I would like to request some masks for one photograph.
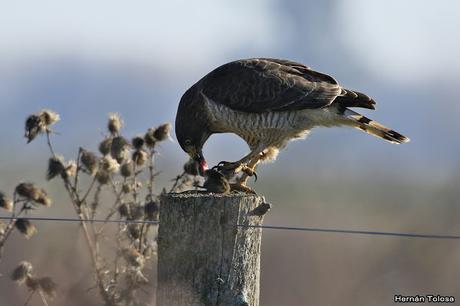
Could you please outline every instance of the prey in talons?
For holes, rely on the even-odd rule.
[[[196,152],[192,152],[194,166],[196,169],[196,173],[206,178],[206,181],[203,188],[210,192],[221,193],[226,193],[230,191],[235,191],[255,194],[254,190],[246,186],[249,177],[254,177],[257,181],[257,176],[255,169],[257,163],[249,159],[249,163],[246,163],[247,158],[241,160],[236,162],[229,162],[223,161],[211,169],[208,169],[208,165],[201,151]],[[226,186],[227,183],[229,187]]]
[[[230,181],[234,176],[233,174],[229,179],[228,174],[224,174],[222,170],[221,171],[219,165],[205,172],[205,176],[206,180],[203,186],[208,192],[221,193],[228,193],[233,191],[254,194],[256,194],[254,190],[246,186],[241,180],[241,178],[236,178],[231,184]]]
[[[257,181],[258,177],[256,172],[254,168],[252,168],[245,163],[221,161],[215,168],[219,171],[226,175],[227,177],[231,177],[237,174],[243,172],[246,176],[250,177],[254,177],[255,181]]]

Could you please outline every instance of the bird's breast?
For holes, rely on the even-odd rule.
[[[230,133],[234,133],[238,135],[246,141],[250,147],[256,147],[261,144],[268,146],[283,147],[290,139],[304,137],[314,125],[314,121],[310,114],[303,111],[289,111],[279,112],[275,111],[271,112],[253,113],[237,111],[230,108],[205,97],[205,107],[211,122],[211,128],[213,132]]]

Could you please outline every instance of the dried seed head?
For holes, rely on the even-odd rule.
[[[165,123],[156,128],[154,132],[154,136],[156,140],[162,142],[160,141],[168,140],[166,139],[170,138],[170,134],[172,127],[170,123]]]
[[[126,147],[129,147],[129,143],[125,138],[121,136],[117,136],[112,139],[111,151],[112,153],[121,151],[122,150]]]
[[[52,203],[52,201],[48,196],[45,190],[44,189],[40,189],[41,192],[39,196],[35,201],[37,203],[46,206],[46,207],[50,207]]]
[[[15,190],[18,195],[30,201],[34,201],[34,202],[47,206],[51,205],[51,201],[47,195],[46,191],[43,189],[38,187],[31,183],[20,183],[16,188]]]
[[[51,110],[42,110],[39,114],[39,116],[43,122],[45,126],[50,126],[59,121],[60,119],[60,115],[57,113]]]
[[[143,166],[145,163],[148,157],[148,153],[146,151],[142,150],[137,150],[133,152],[133,154],[132,158],[134,162],[135,162],[137,166]]]
[[[183,168],[185,173],[193,176],[197,176],[199,173],[198,174],[198,169],[196,165],[196,163],[193,159],[189,159],[184,165]]]
[[[141,269],[144,267],[145,261],[144,257],[137,249],[133,248],[123,248],[121,252],[123,257],[128,264],[128,265],[133,267],[137,269]]]
[[[92,175],[96,173],[98,165],[97,160],[97,158],[95,154],[82,148],[80,148],[80,160],[85,169]]]
[[[123,163],[124,161],[129,160],[130,152],[130,151],[128,147],[125,147],[120,153],[120,155],[115,158],[119,164]]]
[[[31,183],[19,183],[21,184],[17,185],[15,190],[18,195],[22,197],[26,198],[30,200],[34,200],[39,197],[39,193],[40,191],[38,187]]]
[[[117,113],[110,113],[109,116],[108,124],[108,128],[109,132],[113,135],[118,135],[119,132],[123,125],[123,122],[119,114]]]
[[[151,201],[147,203],[146,203],[144,207],[145,215],[147,220],[152,221],[156,221],[158,220],[159,212],[159,206],[157,202],[155,201]]]
[[[15,268],[11,274],[11,279],[16,282],[20,284],[23,284],[26,280],[27,278],[31,277],[33,268],[31,263],[27,262],[28,261],[23,261]]]
[[[112,174],[118,171],[119,169],[119,165],[117,161],[108,155],[103,157],[100,160],[100,168],[110,174]]]
[[[40,287],[45,294],[48,298],[53,299],[56,297],[57,285],[53,280],[52,278],[48,277],[42,277],[44,278],[39,278],[38,281]]]
[[[48,167],[46,179],[50,180],[60,175],[64,172],[65,168],[63,162],[63,158],[58,156],[54,156],[49,159],[48,163]]]
[[[112,144],[112,138],[105,138],[99,145],[99,151],[100,151],[102,155],[106,155],[110,153]]]
[[[77,171],[77,166],[75,161],[68,161],[65,167],[65,171],[63,173],[64,177],[69,178],[69,177],[73,177],[76,175]]]
[[[46,128],[44,123],[40,117],[39,115],[34,114],[27,117],[25,124],[25,136],[28,140],[27,144],[28,143],[29,143],[39,134],[44,132]]]
[[[124,203],[122,204],[118,207],[118,211],[121,217],[128,217],[130,213],[130,208],[128,204]]]
[[[154,135],[155,131],[155,129],[153,128],[149,128],[144,136],[144,138],[146,146],[152,149],[155,147],[157,141]]]
[[[16,188],[15,190],[18,195],[26,199],[26,200],[35,202],[35,203],[43,205],[49,207],[52,203],[51,199],[48,197],[47,192],[43,189],[38,187],[31,183],[20,183]]]
[[[0,208],[2,208],[8,211],[12,211],[13,207],[13,201],[7,197],[4,193],[0,191]]]
[[[138,205],[134,203],[130,203],[129,205],[130,213],[128,220],[140,220],[144,218],[144,210],[143,206]]]
[[[29,290],[32,291],[36,291],[39,287],[39,280],[36,278],[32,276],[28,276],[30,277],[27,277],[25,283]]]
[[[104,185],[109,183],[110,181],[111,175],[106,170],[100,169],[99,169],[96,174],[96,178],[99,184]]]
[[[28,220],[23,218],[19,218],[15,223],[15,225],[16,229],[24,235],[26,239],[28,239],[32,237],[37,231],[36,227]]]
[[[138,150],[142,149],[145,143],[145,141],[143,137],[141,136],[137,136],[132,139],[132,144],[135,149]]]
[[[124,177],[129,177],[133,174],[134,170],[134,167],[132,162],[130,161],[126,161],[128,162],[123,163],[120,168],[120,174]]]
[[[128,183],[124,183],[122,186],[122,190],[124,194],[125,193],[126,194],[131,192],[132,190],[133,192],[133,188],[132,184]]]
[[[128,233],[129,237],[135,240],[136,240],[140,237],[141,227],[139,224],[129,224],[128,227]]]
[[[117,136],[112,139],[111,152],[111,156],[115,159],[120,163],[127,158],[127,157],[129,153],[129,144],[127,140],[123,137],[121,136]]]

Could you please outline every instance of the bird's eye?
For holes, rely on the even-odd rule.
[[[192,142],[191,141],[190,139],[186,139],[184,143],[186,144],[184,145],[190,146]]]

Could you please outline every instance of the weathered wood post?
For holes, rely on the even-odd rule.
[[[250,225],[262,225],[264,213],[269,206],[265,204],[263,198],[255,195],[239,194],[224,195],[210,194],[187,193],[183,194],[164,194],[161,199],[160,222],[158,240],[158,279],[157,306],[234,305],[259,306],[259,297],[261,228],[244,227]]]

